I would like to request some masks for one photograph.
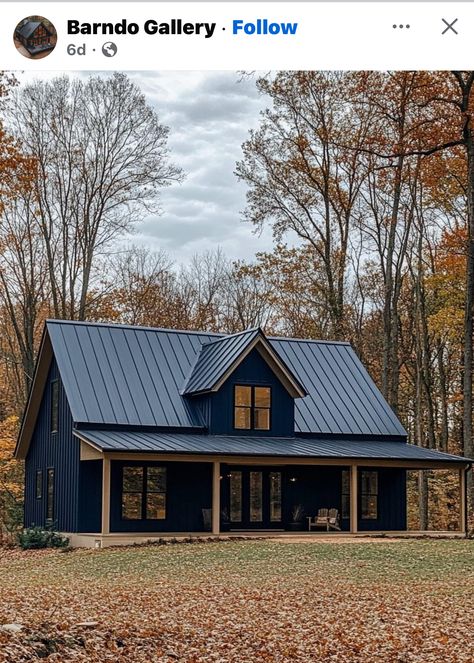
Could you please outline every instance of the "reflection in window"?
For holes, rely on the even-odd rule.
[[[261,430],[269,430],[271,426],[271,387],[266,387],[239,385],[235,385],[234,394],[234,428],[239,429],[248,430],[252,429]]]
[[[46,511],[46,517],[48,522],[52,522],[54,517],[54,469],[50,467],[47,471],[47,477],[46,496],[47,500]]]
[[[230,518],[231,522],[242,522],[242,472],[238,471],[237,472],[233,471],[230,475]]]
[[[270,472],[269,479],[270,477],[270,522],[281,522],[281,472]]]
[[[343,470],[341,476],[341,514],[342,518],[350,518],[350,470]]]
[[[36,473],[36,489],[35,491],[37,500],[42,498],[42,470],[37,470]]]
[[[166,518],[166,468],[155,466],[124,466],[122,476],[122,519],[127,520],[160,520]]]
[[[123,467],[122,494],[122,518],[126,520],[142,520],[143,481],[143,472],[144,468],[139,466],[132,466],[130,467]]]
[[[361,471],[361,519],[378,519],[378,471]]]
[[[166,469],[163,467],[147,467],[147,490],[146,513],[146,519],[166,519]]]
[[[262,485],[262,472],[250,471],[250,522],[261,522],[263,519]]]
[[[59,383],[57,379],[56,379],[51,382],[51,415],[50,428],[51,432],[58,432],[59,412]]]

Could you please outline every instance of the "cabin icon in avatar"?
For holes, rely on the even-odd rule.
[[[50,22],[40,17],[30,17],[20,22],[15,30],[14,38],[18,42],[26,49],[31,58],[48,51],[53,50],[56,44],[56,31]]]

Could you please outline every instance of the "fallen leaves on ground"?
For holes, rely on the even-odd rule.
[[[474,573],[474,542],[437,540],[338,544],[317,542],[283,544],[267,541],[252,541],[74,551],[67,554],[55,551],[0,551],[0,624],[21,623],[21,632],[0,631],[0,662],[17,663],[45,658],[50,662],[87,661],[219,663],[305,661],[380,663],[465,663],[474,661],[472,638]]]

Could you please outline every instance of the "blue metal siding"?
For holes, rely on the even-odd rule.
[[[110,528],[112,532],[183,532],[204,531],[202,509],[209,509],[212,505],[212,463],[160,463],[135,461],[111,461],[111,519]],[[135,465],[166,466],[167,470],[166,513],[166,520],[121,520],[121,479],[123,466]]]
[[[77,532],[77,507],[79,460],[80,449],[79,440],[72,434],[73,422],[62,383],[60,379],[56,362],[53,360],[49,373],[34,433],[25,464],[25,526],[33,525],[46,526],[46,472],[48,468],[54,468],[54,518],[55,526],[62,531]],[[51,382],[59,378],[59,391],[58,432],[51,434]],[[36,470],[41,470],[43,478],[42,499],[35,498]]]
[[[292,511],[298,504],[305,510],[300,529],[307,530],[307,517],[314,517],[321,508],[337,508],[341,517],[342,513],[342,471],[350,468],[324,466],[289,466],[278,466],[273,469],[282,472],[282,526],[288,528],[292,520]],[[376,470],[378,474],[378,518],[374,520],[364,520],[359,517],[358,526],[359,531],[373,531],[378,530],[401,531],[406,529],[406,471],[398,468],[379,468],[369,467],[371,471]],[[222,498],[221,505],[223,510],[229,511],[229,476],[231,471],[268,470],[268,467],[223,464],[221,468],[222,479]],[[348,531],[351,523],[348,518],[340,520],[341,529]],[[360,514],[360,486],[359,488],[359,516]],[[248,499],[244,501],[244,509],[248,504]],[[268,494],[263,496],[268,500]]]
[[[95,533],[101,531],[102,495],[102,460],[88,460],[86,461],[80,461],[79,476],[79,498],[78,521],[78,531],[84,533]]]
[[[75,421],[90,424],[132,425],[177,428],[201,428],[202,423],[189,398],[183,397],[181,393],[204,344],[225,338],[221,335],[124,326],[55,321],[48,321],[47,327]],[[307,397],[295,399],[295,414],[294,433],[311,434],[407,437],[405,431],[364,368],[350,345],[342,343],[276,338],[268,338],[269,342],[308,393]],[[224,347],[228,342],[218,342]]]
[[[279,436],[284,436],[288,437],[293,435],[294,419],[294,400],[288,393],[279,380],[255,348],[241,363],[217,392],[209,396],[211,411],[209,433],[219,435],[232,435],[260,437]],[[233,425],[234,409],[234,388],[236,384],[271,386],[271,427],[269,431],[251,430],[236,430]]]
[[[378,472],[378,519],[363,519],[360,517],[361,511],[361,493],[359,484],[359,514],[358,529],[361,531],[375,531],[379,530],[398,531],[406,530],[407,526],[406,472],[406,470],[395,468],[381,468],[377,470]],[[360,467],[358,469],[360,479],[360,474],[365,469]],[[364,468],[371,471],[377,468]]]

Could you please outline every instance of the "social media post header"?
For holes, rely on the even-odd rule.
[[[308,3],[244,3],[165,3],[92,3],[2,3],[3,19],[0,28],[0,55],[3,69],[18,70],[169,70],[262,69],[455,69],[473,68],[472,36],[474,29],[474,3],[405,3]]]

